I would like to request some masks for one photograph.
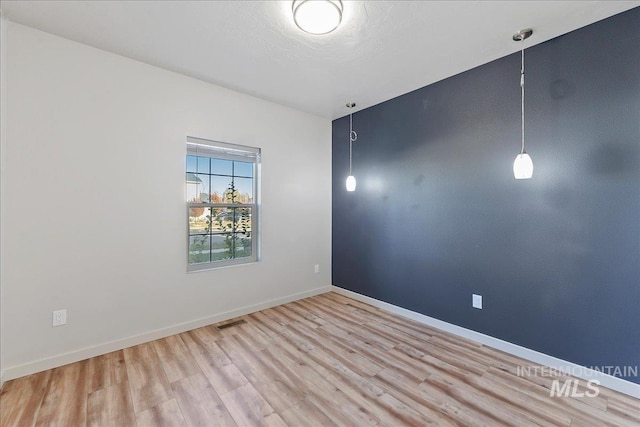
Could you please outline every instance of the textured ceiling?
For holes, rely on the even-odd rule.
[[[536,44],[639,5],[638,1],[344,1],[344,17],[340,27],[329,35],[315,36],[301,32],[292,21],[290,1],[2,1],[0,6],[7,19],[102,49],[321,116],[333,119],[348,114],[345,102],[357,101],[356,110],[368,107],[519,50],[520,46],[510,38],[520,28],[531,27],[536,31],[524,46]]]

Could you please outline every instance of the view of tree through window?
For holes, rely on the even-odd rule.
[[[203,154],[189,150],[186,159],[186,194],[189,217],[188,261],[190,269],[209,268],[215,266],[256,260],[253,220],[256,212],[255,195],[256,164],[250,157],[248,162],[236,155],[226,157],[222,151],[217,158],[215,151],[207,151]],[[243,160],[236,160],[237,156]]]

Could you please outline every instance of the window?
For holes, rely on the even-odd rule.
[[[187,142],[186,171],[186,198],[188,214],[188,271],[193,271],[258,261],[259,242],[258,217],[260,149],[188,137]]]

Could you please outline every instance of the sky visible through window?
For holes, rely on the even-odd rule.
[[[235,202],[244,203],[253,203],[253,163],[196,156],[187,156],[186,161],[187,202],[219,203],[224,202],[223,198],[225,193],[233,183],[238,196]]]

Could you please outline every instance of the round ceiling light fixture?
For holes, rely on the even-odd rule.
[[[316,35],[320,35],[329,33],[335,30],[341,22],[342,19],[343,5],[341,0],[294,0],[292,4],[293,19],[296,25],[302,30],[308,33]]]

